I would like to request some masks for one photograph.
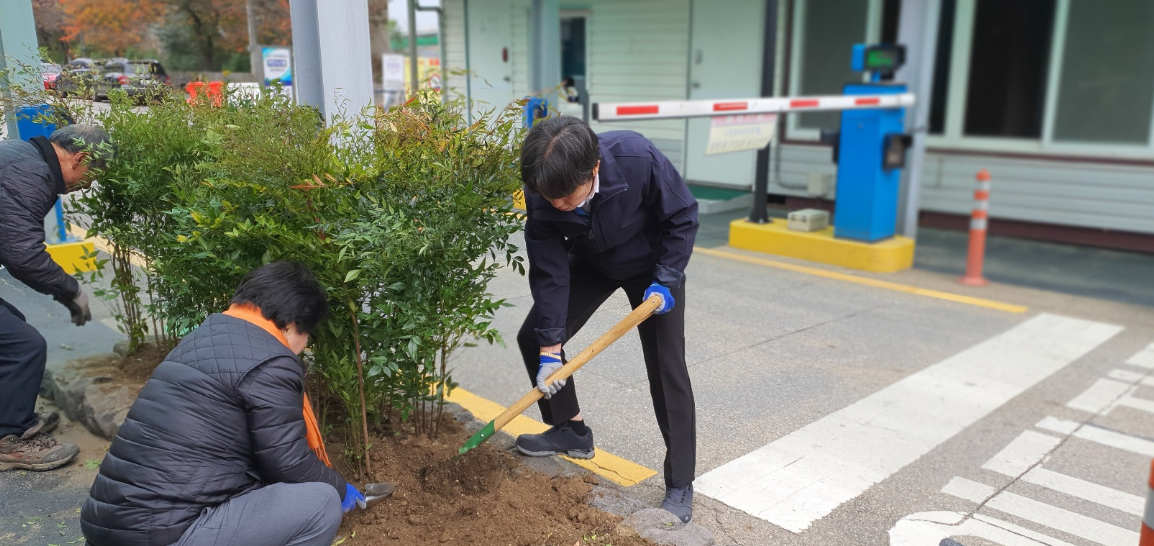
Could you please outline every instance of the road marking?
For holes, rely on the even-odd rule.
[[[1154,401],[1129,395],[1127,395],[1118,401],[1117,405],[1131,408],[1149,413],[1154,413]]]
[[[984,464],[982,468],[1089,501],[1136,515],[1142,515],[1145,504],[1144,498],[1046,469],[1037,465],[1060,444],[1061,438],[1026,430],[996,455]]]
[[[1016,477],[1025,473],[1040,461],[1061,443],[1061,438],[1028,430],[1027,429],[996,455],[984,464],[982,468],[1000,473],[1009,476]]]
[[[1103,445],[1128,451],[1150,457],[1154,457],[1154,441],[1149,440],[1102,428],[1089,424],[1084,425],[1074,422],[1061,420],[1052,417],[1048,417],[1039,422],[1036,426],[1040,428],[1066,434]]]
[[[1092,350],[1122,330],[1119,326],[1045,314],[1041,314],[1003,333],[899,381],[882,390],[741,457],[712,470],[697,479],[697,491],[750,514],[797,533],[928,452],[1011,399]]]
[[[1060,433],[1064,435],[1071,435],[1076,431],[1081,424],[1077,422],[1058,419],[1051,416],[1047,416],[1040,421],[1035,426],[1042,429]]]
[[[1111,378],[1131,383],[1136,383],[1140,382],[1144,385],[1149,386],[1154,386],[1154,378],[1148,377],[1144,374],[1118,369],[1110,371],[1108,375]]]
[[[944,538],[960,536],[973,536],[982,538],[1003,546],[1075,546],[1070,543],[1053,538],[1023,527],[981,514],[967,514],[959,512],[921,512],[904,517],[890,530],[891,546],[931,546],[940,544]]]
[[[739,254],[701,247],[694,247],[694,252],[711,256],[827,278],[911,294],[1014,313],[1024,313],[1029,309],[1023,306],[928,289],[876,279],[766,259],[752,257]]]
[[[569,461],[623,486],[632,486],[655,475],[656,471],[596,448],[593,459],[582,460],[563,457]],[[490,421],[506,409],[498,404],[458,387],[452,390],[445,400],[458,404],[482,421]],[[518,415],[501,430],[514,436],[525,434],[535,434],[543,432],[549,428],[547,425],[523,415]]]
[[[1145,348],[1134,355],[1124,363],[1153,370],[1154,368],[1154,343],[1152,343]]]
[[[1139,533],[1103,522],[1078,513],[1056,507],[1022,496],[1004,491],[996,494],[993,487],[956,476],[941,490],[946,493],[981,504],[985,507],[1000,511],[1010,515],[1023,518],[1096,543],[1110,545],[1130,545],[1138,543]]]
[[[1023,481],[1044,487],[1137,516],[1141,516],[1145,508],[1145,498],[1039,467],[1031,470],[1021,477]]]
[[[1121,382],[1109,379],[1098,379],[1092,386],[1067,404],[1067,407],[1088,412],[1092,414],[1107,413],[1125,395],[1132,390],[1134,384]]]
[[[986,502],[994,496],[996,492],[995,488],[985,484],[959,477],[953,477],[940,491],[978,504],[982,504]]]

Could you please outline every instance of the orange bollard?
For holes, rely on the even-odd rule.
[[[189,104],[195,104],[198,99],[198,92],[203,88],[205,84],[199,81],[190,81],[186,86],[186,90],[190,95],[186,102]]]
[[[1152,461],[1151,474],[1148,483],[1148,491],[1144,514],[1140,532],[1139,546],[1154,546],[1154,461]]]
[[[208,89],[207,93],[212,102],[212,107],[219,107],[222,105],[223,97],[223,82],[219,81],[212,81],[207,84]]]
[[[970,286],[985,286],[989,284],[982,276],[988,220],[988,204],[991,185],[990,174],[987,169],[982,169],[977,175],[977,188],[974,193],[975,205],[972,211],[966,271],[964,276],[957,281],[962,284]]]

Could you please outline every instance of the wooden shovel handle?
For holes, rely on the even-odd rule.
[[[662,300],[660,296],[654,295],[643,302],[623,319],[558,370],[549,376],[547,383],[555,380],[566,379],[590,360],[625,334],[645,320],[661,305]],[[501,429],[514,418],[540,399],[544,395],[538,388],[532,390],[494,419],[495,431]]]

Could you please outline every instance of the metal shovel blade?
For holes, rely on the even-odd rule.
[[[365,501],[365,505],[361,508],[366,508],[392,495],[394,491],[394,486],[389,483],[370,483],[365,485],[364,489]]]

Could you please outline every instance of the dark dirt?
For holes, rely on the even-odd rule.
[[[150,343],[142,343],[137,348],[135,352],[130,355],[123,357],[117,366],[120,370],[124,379],[130,382],[144,383],[167,354],[167,352]]]
[[[363,511],[357,510],[347,515],[334,543],[348,546],[388,544],[416,545],[471,544],[525,546],[548,545],[577,546],[632,546],[653,545],[649,540],[618,533],[616,529],[622,518],[589,506],[586,501],[598,479],[591,474],[575,477],[552,477],[532,471],[522,466],[518,457],[485,443],[456,460],[457,449],[469,438],[459,423],[446,416],[438,439],[414,436],[376,437],[371,458],[375,481],[391,482],[396,488],[392,496]]]
[[[522,465],[519,457],[486,443],[458,458],[453,456],[470,436],[452,416],[443,416],[439,438],[385,432],[374,437],[371,460],[374,471],[371,481],[391,483],[396,487],[392,497],[346,516],[334,544],[349,546],[388,544],[409,545],[473,544],[523,546],[651,546],[653,542],[616,530],[622,517],[590,507],[586,502],[598,480],[594,475],[553,477],[533,471]],[[116,363],[124,381],[142,385],[168,352],[144,343],[135,352]],[[328,440],[336,467],[351,476],[340,455],[333,452],[338,443]]]

